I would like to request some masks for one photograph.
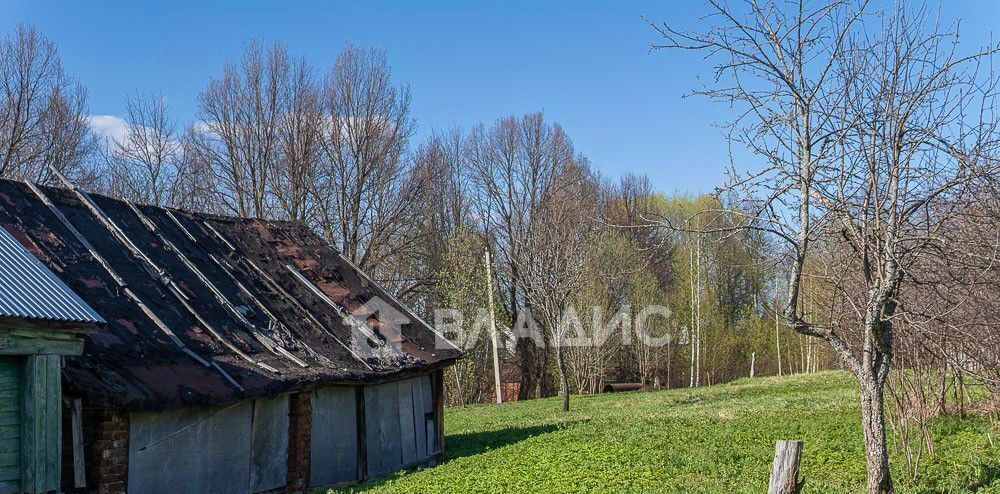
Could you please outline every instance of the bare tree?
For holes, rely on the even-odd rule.
[[[51,170],[57,170],[86,186],[95,179],[88,161],[93,152],[94,140],[89,128],[86,113],[86,92],[80,84],[65,74],[54,43],[31,27],[20,25],[13,34],[0,41],[0,177],[45,182],[52,180]]]
[[[518,117],[511,116],[499,119],[491,127],[479,126],[474,128],[470,137],[470,173],[475,186],[474,205],[483,230],[495,246],[496,258],[500,264],[501,286],[506,293],[507,310],[512,316],[518,313],[525,296],[523,289],[526,283],[521,268],[534,262],[530,257],[533,253],[526,249],[531,235],[535,234],[539,224],[533,219],[558,176],[574,159],[572,144],[560,126],[546,123],[541,113]],[[522,380],[519,399],[543,396],[547,357],[545,349],[539,350],[532,341],[522,338],[517,341],[515,349]],[[526,308],[532,310],[530,303]]]
[[[416,159],[418,166],[428,168],[433,184],[427,191],[427,200],[434,206],[432,222],[440,226],[435,230],[446,233],[465,226],[468,221],[471,210],[470,197],[470,185],[466,183],[469,176],[469,136],[459,128],[453,128],[445,132],[435,132],[417,151]]]
[[[995,190],[981,188],[950,199],[947,207],[960,213],[945,212],[946,222],[941,224],[940,242],[934,242],[921,263],[906,271],[907,283],[901,288],[899,318],[895,325],[906,332],[907,338],[896,341],[894,367],[906,369],[896,373],[889,381],[889,395],[897,405],[891,424],[897,433],[895,443],[904,455],[911,472],[917,473],[922,452],[933,454],[934,444],[928,420],[938,414],[951,412],[963,418],[969,408],[978,408],[995,414],[1000,408],[1000,332],[997,327],[997,309],[1000,305],[995,287],[1000,283],[1000,271],[994,268],[1000,260],[1000,209]],[[968,390],[974,387],[985,387],[989,393]]]
[[[109,188],[112,193],[131,201],[159,206],[176,205],[177,184],[184,183],[183,176],[185,165],[182,159],[182,147],[175,123],[168,115],[166,104],[162,97],[137,94],[126,98],[125,134],[118,141],[108,136],[102,153],[110,174]]]
[[[282,98],[283,106],[278,124],[278,155],[269,185],[274,197],[279,216],[284,219],[315,225],[315,199],[313,192],[321,170],[322,152],[321,142],[323,119],[319,91],[310,69],[304,60],[300,60],[291,71],[288,83],[284,89],[287,93]]]
[[[251,41],[239,64],[227,64],[220,79],[214,79],[200,96],[199,125],[191,136],[191,151],[197,153],[197,160],[209,164],[216,177],[216,197],[226,212],[240,216],[269,217],[273,209],[270,193],[270,185],[281,141],[281,123],[287,120],[289,113],[288,105],[290,64],[284,45],[276,44],[266,50],[256,41]]]
[[[220,199],[223,194],[219,187],[215,169],[212,163],[203,151],[204,141],[203,128],[196,123],[189,126],[179,138],[179,155],[178,159],[182,165],[172,188],[172,197],[171,206],[183,209],[218,214],[225,214],[230,212]]]
[[[575,164],[562,168],[549,188],[544,192],[543,199],[533,217],[533,223],[530,235],[526,236],[521,250],[524,254],[517,259],[521,287],[527,302],[551,336],[545,339],[552,345],[556,360],[563,411],[569,411],[570,399],[569,372],[565,350],[571,331],[578,332],[584,329],[579,319],[571,320],[572,314],[567,312],[589,277],[595,250],[594,232],[598,217],[597,210],[598,203],[597,184],[589,175],[589,168],[584,164]]]
[[[408,86],[394,86],[388,61],[383,51],[348,46],[340,54],[326,80],[321,96],[323,112],[323,131],[320,139],[323,158],[323,168],[314,190],[319,228],[326,238],[340,249],[346,257],[363,269],[377,271],[407,252],[419,239],[412,234],[414,213],[427,177],[412,173],[412,163],[406,160],[405,153],[415,125],[409,114],[410,96]]]
[[[995,122],[991,97],[996,84],[992,72],[975,70],[993,50],[962,57],[956,54],[957,33],[944,31],[925,8],[914,11],[902,6],[886,15],[866,15],[865,2],[831,1],[817,5],[774,2],[746,2],[738,8],[712,1],[710,17],[719,23],[703,32],[683,32],[664,26],[658,28],[667,41],[662,47],[706,52],[717,59],[716,86],[699,92],[714,99],[741,104],[745,110],[732,126],[732,137],[766,160],[767,167],[736,179],[732,186],[754,205],[742,227],[766,231],[787,242],[792,257],[787,299],[782,314],[786,324],[798,333],[824,339],[858,379],[868,471],[868,493],[893,493],[885,431],[883,389],[891,367],[905,273],[919,265],[929,247],[940,240],[940,224],[948,217],[942,204],[985,173],[983,169],[995,149]],[[854,315],[846,325],[810,316],[803,308],[803,272],[818,243],[846,245],[841,262],[828,281]]]
[[[447,269],[445,258],[451,249],[450,245],[457,232],[464,232],[472,227],[469,188],[466,182],[468,177],[468,134],[457,127],[445,132],[435,132],[415,150],[413,173],[426,178],[419,202],[415,207],[418,214],[419,234],[420,242],[415,246],[409,266],[404,266],[405,276],[412,281],[407,286],[408,292],[422,295],[430,306],[435,306],[435,286],[434,273]],[[474,252],[477,257],[481,256],[481,252]]]

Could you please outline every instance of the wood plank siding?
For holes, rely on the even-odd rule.
[[[430,376],[422,376],[413,379],[365,387],[365,415],[368,477],[377,477],[428,461],[437,452],[434,443],[437,429],[432,389]]]
[[[22,394],[23,378],[23,359],[12,357],[0,357],[0,494],[10,494],[20,491],[21,473],[21,416],[23,404]]]
[[[355,387],[327,387],[319,389],[314,393],[312,407],[312,433],[310,457],[310,486],[323,486],[359,480],[359,455],[357,405]]]
[[[268,491],[285,485],[287,468],[288,424],[289,398],[284,395],[275,398],[251,400],[224,407],[196,407],[164,412],[137,412],[130,416],[128,492],[144,493],[148,492],[240,494]]]

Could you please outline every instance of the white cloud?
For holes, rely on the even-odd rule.
[[[94,133],[98,136],[116,143],[120,143],[124,142],[128,129],[126,121],[119,117],[112,115],[92,115],[87,117],[89,126]]]
[[[132,127],[122,118],[112,115],[92,115],[87,117],[89,127],[99,139],[103,139],[104,143],[110,147],[114,144],[118,144],[130,149],[134,154],[136,142],[128,142],[130,138],[129,132],[134,132],[145,135],[149,147],[146,154],[151,156],[163,151],[169,154],[179,153],[182,145],[178,139],[171,139],[165,149],[155,149],[156,144],[161,136],[157,136],[156,130],[148,127]],[[117,147],[111,150],[117,153]]]
[[[210,134],[214,132],[210,123],[200,120],[193,122],[192,127],[196,133],[205,134]]]

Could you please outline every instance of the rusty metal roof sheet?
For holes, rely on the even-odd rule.
[[[83,355],[65,359],[66,392],[80,396],[90,405],[155,410],[194,405],[221,405],[252,397],[297,390],[315,384],[346,384],[384,381],[440,368],[460,357],[462,353],[302,224],[217,216],[133,204],[71,190],[0,180],[0,227],[10,231],[18,241],[109,322],[105,327],[86,337]]]
[[[103,324],[104,320],[99,315],[37,259],[30,253],[5,229],[0,226],[0,318],[33,319],[95,324]]]

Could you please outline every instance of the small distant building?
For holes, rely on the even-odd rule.
[[[46,482],[11,483],[0,475],[0,492],[199,493],[252,493],[294,491],[355,482],[438,461],[443,451],[443,370],[463,354],[390,294],[301,224],[219,216],[139,205],[77,191],[0,180],[0,229],[59,283],[58,289],[29,280],[28,289],[44,298],[63,292],[82,311],[69,321],[46,317],[16,326],[19,339],[24,331],[67,342],[50,348],[36,343],[18,345],[22,350],[41,349],[44,355],[63,354],[61,399],[29,386],[22,394],[27,407],[45,397],[45,472]],[[56,387],[51,377],[60,357],[45,357],[48,385]],[[56,443],[61,444],[61,458],[51,455]],[[8,456],[0,449],[0,474]]]
[[[518,365],[512,360],[508,358],[500,358],[500,365],[501,389],[503,403],[519,401],[519,397],[521,385],[521,374]],[[496,389],[495,384],[489,387],[488,403],[496,403]]]

